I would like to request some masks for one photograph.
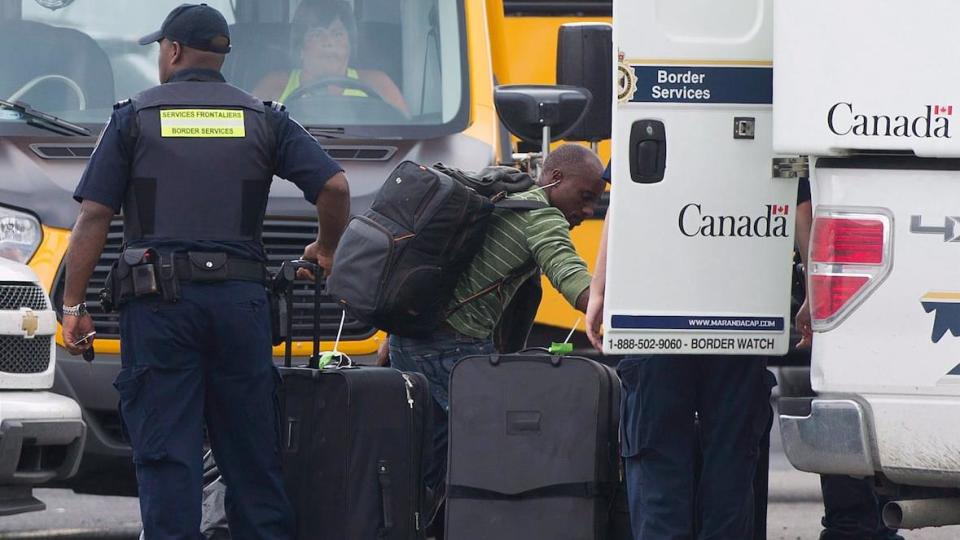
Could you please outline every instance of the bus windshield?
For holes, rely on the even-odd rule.
[[[223,13],[229,23],[232,47],[222,71],[227,80],[264,100],[283,101],[291,115],[304,125],[392,137],[431,137],[464,129],[468,115],[466,53],[462,2],[447,0],[206,0]],[[18,11],[0,11],[0,99],[25,102],[35,109],[75,123],[104,124],[114,104],[158,83],[158,45],[139,46],[137,39],[159,28],[167,13],[183,0],[23,0]],[[0,111],[0,125],[22,119],[14,111]]]

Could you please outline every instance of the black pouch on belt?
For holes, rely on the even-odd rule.
[[[160,286],[157,277],[156,263],[158,258],[155,250],[151,248],[128,248],[123,253],[120,262],[117,266],[117,283],[120,289],[120,301],[132,297],[139,297],[159,294]]]
[[[109,313],[114,312],[119,305],[120,301],[120,286],[117,280],[117,269],[120,259],[118,258],[112,265],[105,278],[104,282],[104,286],[98,293],[101,309],[105,313]]]
[[[228,254],[221,252],[192,252],[186,252],[190,263],[191,281],[200,282],[218,282],[228,280]]]
[[[180,283],[176,272],[175,257],[173,253],[160,256],[158,265],[161,290],[164,300],[170,302],[177,302],[180,297]]]

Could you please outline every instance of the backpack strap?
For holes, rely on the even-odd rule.
[[[498,292],[507,284],[515,280],[523,278],[527,274],[537,269],[536,264],[531,262],[516,269],[507,275],[461,301],[447,311],[446,317],[450,316],[466,305],[493,292]]]
[[[461,301],[457,303],[454,307],[447,311],[447,317],[456,312],[464,306],[486,295],[499,290],[507,284],[515,280],[521,279],[529,273],[537,269],[536,264],[532,262],[515,269],[514,271]],[[518,199],[508,199],[502,198],[494,203],[496,208],[507,209],[517,211],[527,211],[548,208],[550,205],[542,201]]]
[[[494,202],[495,207],[498,208],[514,210],[536,210],[550,207],[546,202],[534,200],[512,199],[501,199]]]

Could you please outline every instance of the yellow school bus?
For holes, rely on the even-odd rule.
[[[386,175],[401,161],[444,162],[472,171],[509,158],[511,146],[495,112],[493,97],[494,82],[554,84],[557,28],[568,21],[609,21],[611,1],[411,0],[344,0],[352,9],[349,66],[358,73],[376,73],[393,81],[407,108],[404,115],[384,100],[363,92],[333,96],[292,94],[284,100],[288,109],[345,169],[350,182],[354,213],[367,208]],[[61,305],[64,285],[63,258],[78,209],[71,196],[115,104],[157,83],[156,46],[138,47],[135,39],[154,30],[179,0],[7,0],[0,5],[0,49],[9,52],[0,59],[0,97],[30,104],[29,110],[0,109],[0,255],[27,263],[37,272],[57,307]],[[69,356],[59,343],[55,390],[80,402],[89,433],[82,468],[72,486],[79,490],[112,493],[131,492],[130,451],[116,410],[117,396],[111,384],[120,367],[119,316],[100,311],[98,294],[110,265],[118,258],[123,240],[122,219],[116,217],[86,297],[95,320],[97,357],[93,363]],[[284,77],[303,67],[304,53],[297,45],[299,0],[206,0],[228,18],[233,46],[223,70],[229,82],[253,92],[271,78]],[[277,179],[271,191],[264,231],[265,250],[271,267],[298,256],[317,233],[315,210],[291,184]],[[383,334],[348,316],[338,348],[354,357],[374,354]],[[294,314],[294,355],[309,355],[313,320],[310,288],[298,288]],[[569,327],[577,317],[549,287],[538,321],[548,326]],[[332,301],[322,305],[320,325],[324,347],[329,348],[339,328],[341,309]],[[577,228],[576,243],[584,257],[592,263],[600,233],[599,221]],[[44,114],[83,127],[79,132]]]
[[[556,84],[557,35],[561,25],[568,23],[599,22],[610,23],[612,19],[612,0],[575,1],[565,0],[543,1],[487,0],[487,12],[494,73],[498,84]],[[532,345],[552,337],[563,337],[581,316],[544,280],[543,288],[544,296],[536,319],[538,326],[531,339]],[[605,208],[594,219],[586,221],[571,232],[578,251],[592,268],[595,261]],[[604,163],[609,159],[609,140],[600,143],[599,152]]]

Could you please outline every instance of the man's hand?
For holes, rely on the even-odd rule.
[[[86,336],[94,331],[94,326],[91,316],[88,314],[81,317],[69,315],[64,315],[62,322],[62,339],[65,347],[71,355],[78,355],[92,347],[95,337],[91,337],[82,343],[76,346],[73,344],[80,341]]]
[[[806,298],[800,307],[795,319],[796,328],[801,332],[801,339],[798,343],[796,348],[800,349],[809,348],[812,344],[813,335],[812,331],[810,307]]]
[[[602,352],[602,330],[601,326],[603,321],[604,297],[603,292],[596,293],[591,292],[586,313],[586,329],[588,338],[591,343],[597,350]]]
[[[318,242],[314,242],[305,247],[302,259],[315,262],[324,270],[324,275],[329,277],[332,267],[334,258],[332,253],[327,253],[322,250]],[[304,279],[314,280],[315,276],[307,268],[300,268],[297,272],[297,278]]]

